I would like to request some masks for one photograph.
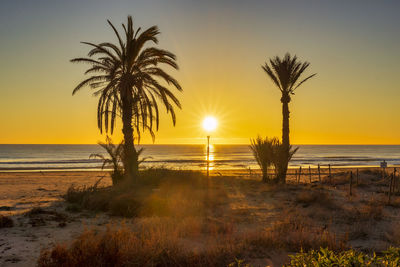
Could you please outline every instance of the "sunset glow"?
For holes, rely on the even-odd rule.
[[[126,1],[115,4],[104,2],[95,6],[86,1],[54,1],[24,2],[6,0],[0,11],[0,32],[2,39],[0,54],[3,63],[0,69],[1,89],[0,96],[0,108],[2,129],[0,143],[94,144],[105,137],[98,131],[96,118],[97,98],[91,96],[94,91],[86,90],[72,97],[71,90],[82,80],[85,67],[69,63],[70,58],[88,53],[86,48],[80,41],[117,42],[114,33],[107,23],[107,19],[119,25],[126,20],[126,14],[133,14],[135,27],[157,25],[161,31],[159,45],[176,54],[179,71],[166,68],[181,84],[184,92],[176,94],[182,105],[182,110],[177,110],[175,127],[161,106],[160,127],[156,135],[155,144],[201,144],[204,131],[199,125],[206,114],[213,114],[220,120],[215,143],[247,144],[254,133],[271,136],[281,136],[281,117],[280,92],[262,71],[261,66],[268,58],[290,52],[311,63],[310,72],[318,75],[298,89],[290,104],[291,128],[291,142],[295,144],[400,144],[400,121],[398,107],[400,92],[396,86],[398,69],[400,37],[398,33],[398,18],[399,2],[388,1],[350,2],[323,1],[305,8],[299,1],[255,1],[248,5],[239,1],[198,1],[194,4],[178,1]],[[146,133],[141,136],[141,144],[153,144],[151,134]],[[117,125],[112,140],[122,140],[121,125]],[[29,42],[29,53],[22,52]],[[224,112],[223,119],[215,110]]]
[[[207,116],[203,121],[203,123],[202,125],[205,131],[210,132],[214,131],[217,127],[218,124],[217,119],[211,116]]]

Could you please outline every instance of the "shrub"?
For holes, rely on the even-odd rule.
[[[189,171],[182,171],[162,169],[151,169],[141,171],[140,179],[138,184],[133,184],[128,181],[124,181],[115,186],[102,188],[97,187],[97,184],[87,187],[79,187],[71,186],[68,190],[64,197],[68,203],[93,211],[103,211],[108,212],[112,215],[128,217],[145,216],[172,216],[177,217],[194,216],[198,216],[204,213],[206,206],[212,209],[216,209],[220,205],[225,203],[227,196],[226,192],[221,188],[208,187],[208,185],[204,175],[199,172]]]
[[[110,200],[109,209],[111,215],[117,216],[130,217],[134,217],[138,215],[141,204],[132,194],[126,193],[117,196]]]
[[[170,235],[166,232],[153,230],[136,233],[126,228],[122,228],[117,230],[109,228],[105,231],[100,232],[91,230],[85,232],[69,246],[57,244],[54,248],[42,251],[38,260],[38,266],[43,267],[64,266],[62,267],[83,266],[171,266],[227,266],[239,254],[240,248],[233,242],[228,242],[221,240],[220,244],[209,244],[201,250],[190,250],[188,246],[184,246],[175,235]]]
[[[370,255],[355,251],[353,249],[336,253],[333,251],[325,248],[321,248],[318,250],[312,250],[308,252],[301,252],[294,255],[289,255],[290,259],[290,263],[286,266],[300,267],[307,266],[322,266],[320,267],[329,266],[339,266],[343,267],[362,266],[399,266],[400,262],[400,248],[395,248],[391,247],[386,251],[384,251],[382,256],[376,256],[376,254]]]
[[[268,179],[268,169],[273,163],[273,147],[278,140],[277,138],[273,138],[269,139],[267,136],[264,140],[262,137],[258,136],[258,137],[254,139],[250,139],[251,143],[250,147],[257,162],[262,172],[262,181],[267,183]]]
[[[278,140],[279,141],[275,143],[273,147],[273,161],[277,175],[276,179],[281,183],[286,183],[286,176],[288,165],[293,156],[297,151],[300,147],[294,148],[293,149],[292,145],[289,145],[288,149]]]
[[[69,212],[76,213],[80,212],[82,211],[82,207],[78,204],[72,203],[70,204],[68,204],[65,210]]]
[[[308,191],[303,191],[297,194],[296,198],[296,202],[301,203],[307,206],[312,204],[316,204],[329,209],[333,209],[337,207],[336,206],[333,200],[328,193],[321,190],[312,190]]]
[[[7,228],[12,227],[14,226],[14,222],[13,221],[10,217],[2,215],[0,215],[0,228]]]
[[[282,249],[288,251],[296,251],[313,249],[317,249],[320,247],[327,247],[334,250],[341,250],[347,248],[347,240],[344,238],[339,238],[324,227],[314,225],[310,222],[306,221],[299,215],[296,216],[288,214],[284,221],[275,223],[271,228],[267,228],[262,232],[256,232],[252,237],[251,235],[247,237],[247,243],[252,247],[258,251],[268,249]]]
[[[274,165],[276,176],[274,180],[275,182],[286,183],[286,175],[289,162],[298,149],[291,146],[288,147],[288,151],[286,148],[276,137],[270,139],[267,137],[264,139],[260,136],[255,139],[250,139],[251,143],[250,147],[256,160],[262,171],[263,177],[262,181],[267,182],[268,180],[268,169],[270,165]]]

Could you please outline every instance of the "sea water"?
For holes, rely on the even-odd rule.
[[[98,145],[27,145],[0,145],[0,171],[29,171],[34,170],[38,171],[53,170],[99,170],[102,164],[99,159],[88,159],[92,153],[101,153],[106,155],[105,151]],[[379,166],[384,159],[390,166],[400,166],[400,145],[293,145],[300,148],[290,163],[290,167],[302,166],[313,167],[318,165],[325,166],[329,165],[340,167],[365,166]],[[145,149],[141,157],[148,157],[141,167],[163,167],[177,169],[192,169],[197,170],[206,168],[206,145],[141,145]],[[214,169],[239,169],[258,168],[248,145],[210,145],[210,167]]]

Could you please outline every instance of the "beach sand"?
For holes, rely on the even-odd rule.
[[[35,266],[39,254],[41,249],[57,242],[63,242],[77,236],[83,231],[84,227],[89,227],[109,222],[109,218],[105,215],[79,214],[68,214],[67,227],[60,227],[60,222],[51,219],[43,221],[28,217],[22,214],[34,208],[41,207],[61,214],[65,214],[65,205],[62,196],[71,185],[82,186],[91,186],[101,178],[100,186],[106,186],[111,184],[111,180],[108,174],[103,172],[12,172],[6,173],[0,173],[0,215],[12,216],[15,227],[0,229],[0,266]]]
[[[111,180],[108,174],[104,172],[17,172],[13,173],[0,173],[0,214],[10,216],[14,222],[14,228],[0,228],[0,266],[35,266],[40,250],[61,242],[66,242],[78,236],[86,228],[104,227],[105,224],[125,222],[134,223],[133,220],[128,220],[117,217],[112,217],[102,213],[83,212],[73,213],[65,211],[67,204],[63,201],[62,196],[71,185],[80,186],[90,186],[100,179],[99,186],[107,186],[111,184]],[[318,223],[325,224],[332,212],[312,203],[310,206],[297,204],[296,196],[306,190],[312,190],[319,187],[317,170],[313,169],[313,183],[309,185],[308,169],[305,169],[300,182],[305,184],[298,188],[293,184],[297,183],[293,176],[288,176],[293,187],[282,191],[275,191],[266,185],[259,182],[260,178],[259,171],[239,170],[211,171],[211,177],[215,182],[220,177],[224,178],[225,187],[228,192],[229,202],[226,207],[226,213],[216,217],[237,224],[238,229],[261,229],[282,217],[283,211],[291,210],[310,218]],[[384,199],[386,190],[385,181],[372,188],[354,187],[354,196],[348,197],[348,181],[348,172],[353,171],[355,180],[356,168],[333,169],[335,185],[321,185],[334,199],[337,204],[346,212],[355,212],[360,207],[372,199]],[[361,237],[354,237],[350,244],[355,247],[366,250],[373,249],[384,249],[389,245],[387,238],[388,232],[400,219],[400,210],[395,207],[383,207],[384,219],[365,222],[368,226],[367,233],[360,233]],[[361,222],[355,218],[353,223],[349,215],[343,220],[350,220],[343,223],[335,223],[330,226],[336,233],[356,232],[356,228]],[[48,212],[39,217],[27,216],[26,212],[37,207],[41,207]],[[286,256],[278,255],[275,261],[269,261],[270,264],[277,266],[287,260]],[[360,184],[368,179],[372,179],[372,174],[365,173],[360,170]],[[322,179],[326,179],[327,169],[323,169]],[[250,181],[245,185],[243,181]]]

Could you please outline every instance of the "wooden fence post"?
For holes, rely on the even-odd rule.
[[[391,176],[389,188],[388,201],[389,206],[391,202],[391,200],[392,187],[393,183],[394,175],[392,174]]]
[[[359,181],[359,170],[357,167],[356,174],[356,183],[358,187]]]
[[[299,172],[299,177],[298,178],[300,183],[301,175],[302,168],[300,165]]]
[[[309,177],[310,185],[312,183],[311,170],[310,164],[309,166]]]
[[[295,182],[296,180],[298,185],[299,182],[297,172],[297,168],[295,171]]]
[[[349,193],[351,197],[352,195],[352,191],[353,177],[353,173],[351,170],[350,175],[350,190]]]
[[[318,174],[319,182],[321,182],[321,177],[320,168],[320,164],[318,164]]]
[[[329,176],[330,182],[332,185],[332,181],[331,170],[331,166],[329,163],[328,167],[329,165]]]

